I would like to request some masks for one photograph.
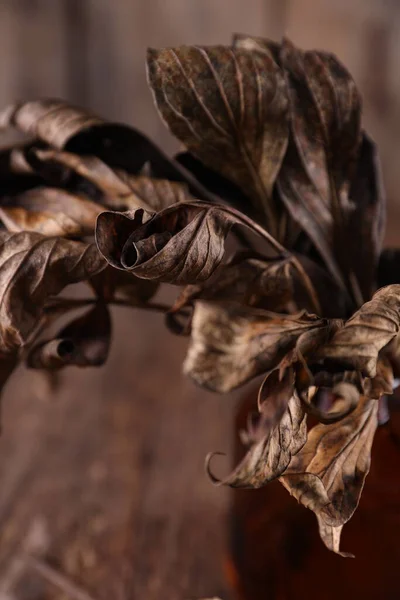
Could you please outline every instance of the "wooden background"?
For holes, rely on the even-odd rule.
[[[3,433],[0,444],[0,600],[74,599],[79,600],[181,600],[216,595],[228,600],[230,594],[224,581],[225,522],[229,496],[226,491],[211,486],[203,472],[203,459],[210,449],[230,452],[234,399],[214,396],[197,389],[179,374],[186,345],[163,330],[162,318],[121,310],[115,312],[115,341],[108,365],[100,370],[67,372],[68,383],[49,399],[31,373],[18,372],[5,393],[3,412]],[[304,48],[319,47],[336,52],[352,73],[364,95],[365,124],[380,145],[389,202],[388,243],[398,239],[396,225],[400,218],[397,190],[400,180],[397,146],[400,135],[400,1],[395,0],[189,0],[0,0],[0,106],[18,99],[55,95],[92,108],[104,116],[138,126],[170,151],[176,146],[156,115],[145,80],[144,59],[146,46],[228,43],[233,31],[279,38],[284,32]],[[24,557],[28,550],[47,558],[37,563]],[[73,581],[87,591],[86,596],[71,586]]]

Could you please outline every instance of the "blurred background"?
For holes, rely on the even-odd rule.
[[[13,377],[4,396],[0,448],[0,600],[74,599],[79,600],[182,600],[217,595],[227,600],[231,597],[225,579],[226,525],[229,496],[226,490],[213,487],[204,474],[204,457],[210,450],[232,451],[234,398],[218,397],[197,389],[179,374],[186,344],[165,331],[161,317],[122,309],[114,310],[115,340],[107,366],[96,371],[67,370],[61,390],[49,397],[42,382],[22,370]],[[389,206],[387,243],[396,243],[400,211],[396,193],[400,182],[397,145],[400,135],[400,2],[396,0],[135,0],[0,0],[0,104],[44,96],[60,97],[89,108],[113,120],[129,123],[145,132],[169,152],[178,148],[157,115],[145,80],[145,48],[187,44],[228,44],[232,33],[239,32],[279,39],[285,33],[302,48],[321,48],[335,52],[352,73],[364,97],[364,125],[379,144]],[[22,556],[32,548],[47,561],[26,563]],[[5,133],[0,143],[5,145],[9,138]]]

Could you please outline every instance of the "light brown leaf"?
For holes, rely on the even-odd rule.
[[[376,374],[378,355],[385,346],[398,335],[400,324],[400,285],[395,284],[381,289],[375,293],[371,301],[366,303],[346,322],[345,326],[336,333],[330,343],[320,350],[319,357],[333,361],[344,368],[361,371],[364,376],[373,378]]]
[[[0,218],[8,230],[12,232],[27,231],[34,231],[49,236],[55,236],[78,237],[88,235],[93,235],[97,216],[104,209],[99,205],[86,199],[56,188],[36,187],[21,194],[6,199],[0,207]]]
[[[247,307],[232,303],[216,303],[197,301],[195,307],[192,324],[192,336],[184,366],[184,371],[199,384],[214,391],[224,393],[236,388],[257,375],[268,372],[276,368],[287,353],[295,347],[297,341],[302,334],[316,328],[325,329],[326,321],[315,316],[302,312],[295,315],[282,315]]]
[[[370,465],[371,448],[377,424],[378,401],[363,397],[354,411],[348,416],[336,423],[328,425],[317,425],[309,432],[307,442],[299,453],[294,456],[285,472],[281,477],[281,482],[298,501],[315,512],[319,519],[325,541],[331,549],[338,550],[338,539],[341,529],[329,530],[330,527],[339,528],[350,519],[357,507]]]

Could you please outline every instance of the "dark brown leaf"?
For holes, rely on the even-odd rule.
[[[58,238],[49,238],[36,233],[23,232],[15,234],[0,231],[0,348],[2,352],[9,352],[26,343],[43,313],[44,304],[48,298],[59,293],[67,285],[85,280],[104,269],[106,265],[95,245]]]
[[[260,488],[283,473],[294,455],[299,451],[306,441],[307,433],[305,414],[298,398],[292,397],[288,402],[286,410],[281,418],[272,428],[268,426],[267,431],[263,436],[262,414],[260,420],[261,425],[257,424],[256,428],[259,436],[236,469],[226,478],[219,480],[210,472],[210,457],[207,464],[208,473],[214,482],[237,488]],[[289,377],[280,393],[286,395],[294,386]]]
[[[343,237],[351,208],[349,200],[349,189],[357,158],[360,135],[360,99],[354,82],[346,70],[333,55],[317,51],[303,52],[295,48],[288,40],[283,40],[279,54],[280,62],[285,74],[289,92],[292,130],[292,138],[289,144],[289,150],[279,176],[279,187],[282,199],[291,215],[304,229],[320,252],[337,282],[343,284],[342,272],[347,273],[348,254],[343,252]]]
[[[8,230],[12,232],[27,231],[34,231],[49,236],[63,236],[76,237],[88,235],[93,235],[97,216],[104,209],[100,205],[57,188],[37,187],[21,194],[5,199],[0,207],[0,218]]]
[[[376,272],[384,238],[386,219],[386,201],[377,148],[374,142],[364,133],[361,143],[356,172],[350,190],[350,198],[354,206],[347,224],[346,247],[346,255],[351,267],[357,278],[363,298],[367,299],[371,297],[376,283]],[[377,282],[379,286],[398,282],[394,280],[381,283]]]
[[[345,368],[361,371],[364,376],[372,378],[376,376],[378,355],[383,348],[398,334],[400,326],[400,285],[395,284],[381,289],[373,296],[372,300],[366,303],[346,322],[345,326],[336,333],[330,343],[320,350],[320,358],[328,359]]]
[[[257,375],[268,372],[276,368],[287,353],[295,347],[297,341],[302,334],[316,328],[326,329],[326,321],[304,312],[294,315],[282,315],[241,306],[237,304],[197,301],[195,307],[192,324],[192,336],[183,370],[199,384],[212,390],[224,393],[236,388]]]
[[[148,67],[149,79],[159,111],[172,133],[186,145],[191,152],[203,162],[237,184],[251,199],[258,211],[266,215],[269,229],[273,235],[277,234],[277,217],[271,202],[273,186],[286,149],[288,132],[287,113],[288,104],[284,79],[277,65],[266,56],[221,46],[201,47],[195,46],[148,51]]]
[[[292,459],[287,469],[281,478],[281,482],[297,500],[315,512],[318,518],[324,543],[332,550],[338,552],[341,527],[351,518],[357,506],[370,465],[370,454],[377,423],[378,402],[364,397],[360,401],[356,410],[339,422],[329,425],[318,425],[309,432],[306,445]]]
[[[67,366],[74,365],[81,367],[100,366],[104,364],[108,356],[111,338],[111,320],[108,307],[103,303],[98,303],[83,315],[73,320],[56,335],[54,339],[41,342],[33,347],[30,351],[27,360],[27,367],[54,370]]]

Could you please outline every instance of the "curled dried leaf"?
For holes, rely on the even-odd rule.
[[[236,469],[228,476],[220,480],[213,475],[210,470],[210,462],[212,455],[207,460],[207,470],[214,483],[226,485],[237,488],[251,488],[256,489],[261,487],[282,474],[290,463],[292,457],[299,451],[306,441],[307,433],[305,414],[299,400],[295,397],[289,398],[286,409],[281,417],[272,427],[269,419],[264,422],[262,412],[255,428],[256,436],[253,432],[252,446]],[[287,374],[279,393],[285,396],[293,389],[293,379]]]
[[[104,364],[108,356],[111,338],[111,320],[108,307],[104,303],[100,302],[83,315],[73,320],[56,335],[54,339],[41,342],[31,349],[27,358],[27,364],[30,368],[55,370],[66,366],[75,365],[80,367],[95,366],[100,366]]]
[[[35,172],[53,185],[60,185],[75,192],[83,193],[115,210],[131,210],[142,207],[147,210],[159,210],[175,203],[190,200],[190,195],[186,184],[162,179],[156,179],[144,176],[134,176],[120,169],[113,169],[106,164],[96,156],[80,156],[66,152],[38,149],[30,151],[27,155],[27,159]]]
[[[349,520],[357,507],[367,474],[369,470],[371,449],[377,424],[378,401],[363,397],[354,411],[348,416],[335,424],[325,425],[318,425],[309,432],[306,444],[292,459],[287,469],[280,479],[283,484],[294,497],[305,506],[313,510],[318,517],[323,536],[323,540],[331,550],[338,551],[341,526]]]
[[[139,277],[177,284],[187,284],[204,281],[210,277],[223,258],[225,239],[233,225],[239,222],[236,217],[219,206],[213,206],[200,202],[176,204],[156,214],[147,212],[140,209],[130,213],[105,212],[98,216],[96,231],[96,239],[99,250],[110,264],[118,268],[128,270]]]

